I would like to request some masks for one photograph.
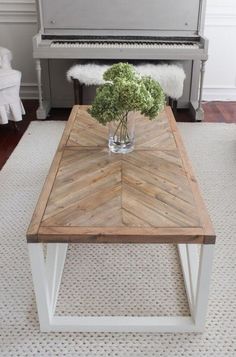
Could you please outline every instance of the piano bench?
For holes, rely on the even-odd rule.
[[[177,108],[177,100],[182,96],[183,92],[184,81],[186,76],[182,66],[178,63],[170,64],[153,64],[147,63],[140,65],[136,65],[135,68],[138,73],[143,76],[149,76],[155,80],[159,82],[167,98],[169,98],[169,103],[175,112]],[[83,104],[83,87],[86,86],[94,85],[98,86],[104,83],[103,76],[104,72],[111,66],[100,64],[82,64],[80,65],[75,65],[68,70],[67,75],[67,79],[73,82],[74,90],[74,100],[75,104]]]

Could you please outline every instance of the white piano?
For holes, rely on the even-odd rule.
[[[39,31],[33,40],[33,53],[36,63],[39,91],[39,108],[37,112],[37,118],[45,119],[51,106],[50,99],[43,97],[41,60],[72,59],[79,61],[94,60],[98,61],[113,60],[140,61],[182,61],[187,64],[188,87],[185,93],[185,101],[192,111],[197,121],[204,117],[201,105],[202,89],[205,65],[208,55],[208,41],[202,36],[205,16],[205,0],[88,0],[37,0]]]

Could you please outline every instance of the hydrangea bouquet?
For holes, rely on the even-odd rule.
[[[137,111],[146,116],[151,120],[156,118],[159,113],[164,109],[165,101],[165,95],[159,83],[150,77],[142,77],[138,75],[134,67],[127,63],[118,63],[113,65],[104,73],[103,78],[105,83],[97,89],[96,96],[92,105],[88,110],[91,115],[103,125],[110,123],[109,140],[109,146],[111,151],[124,153],[132,151],[134,146],[134,124],[131,118],[129,121],[129,113]]]

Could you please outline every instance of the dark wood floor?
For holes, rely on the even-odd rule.
[[[36,120],[35,112],[38,104],[36,100],[28,100],[24,102],[26,113],[27,114],[23,117],[23,121],[18,123],[19,130],[17,132],[11,124],[4,125],[0,125],[0,169],[1,169],[11,154],[23,135],[28,126],[31,121]],[[205,117],[205,122],[215,122],[236,123],[236,102],[208,102],[204,103]],[[49,118],[46,120],[67,120],[71,109],[52,109]],[[176,120],[184,122],[187,121],[192,121],[188,110],[179,110],[176,116]]]

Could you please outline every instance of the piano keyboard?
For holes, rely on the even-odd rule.
[[[56,48],[122,48],[126,49],[133,48],[141,48],[146,49],[150,48],[157,49],[199,49],[199,45],[197,43],[189,42],[183,43],[185,42],[167,43],[169,42],[164,43],[152,42],[122,42],[99,42],[73,41],[69,42],[63,41],[53,41],[49,47]]]

